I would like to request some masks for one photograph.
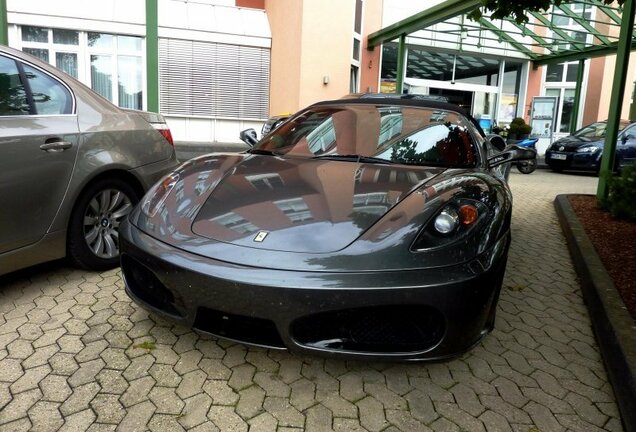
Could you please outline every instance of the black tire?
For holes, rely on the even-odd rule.
[[[524,174],[529,174],[535,171],[536,169],[537,164],[536,160],[530,160],[526,162],[521,162],[517,164],[517,167],[520,172]]]
[[[72,262],[81,268],[100,271],[112,268],[119,264],[119,246],[118,233],[119,225],[133,208],[140,201],[140,196],[134,188],[123,180],[118,178],[103,178],[89,185],[81,194],[75,204],[68,227],[67,255]]]

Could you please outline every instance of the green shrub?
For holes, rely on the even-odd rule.
[[[607,178],[609,190],[608,198],[601,203],[601,207],[606,208],[613,216],[624,219],[636,220],[636,164],[624,167],[620,176],[613,176],[610,174]]]
[[[517,137],[530,134],[532,129],[530,125],[526,124],[524,118],[517,117],[512,120],[509,126],[509,134],[517,135]]]

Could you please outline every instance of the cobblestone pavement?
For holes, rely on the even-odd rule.
[[[206,337],[156,318],[130,302],[125,294],[118,269],[100,274],[68,269],[58,262],[0,278],[0,431],[109,430],[195,431],[459,431],[518,431],[529,432],[622,430],[616,404],[594,339],[589,319],[552,205],[556,193],[573,192],[595,193],[595,177],[553,174],[543,170],[527,176],[512,172],[510,181],[514,192],[513,241],[495,331],[480,345],[457,360],[433,364],[403,364],[347,362],[255,349]]]

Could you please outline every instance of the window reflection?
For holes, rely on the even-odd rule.
[[[14,61],[8,58],[0,56],[0,116],[7,116],[24,115],[29,114],[29,106],[24,88],[22,84],[19,76],[17,67]]]

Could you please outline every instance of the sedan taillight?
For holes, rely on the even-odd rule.
[[[173,138],[172,137],[171,132],[167,124],[163,123],[153,123],[152,126],[167,140],[170,145],[174,146]]]

